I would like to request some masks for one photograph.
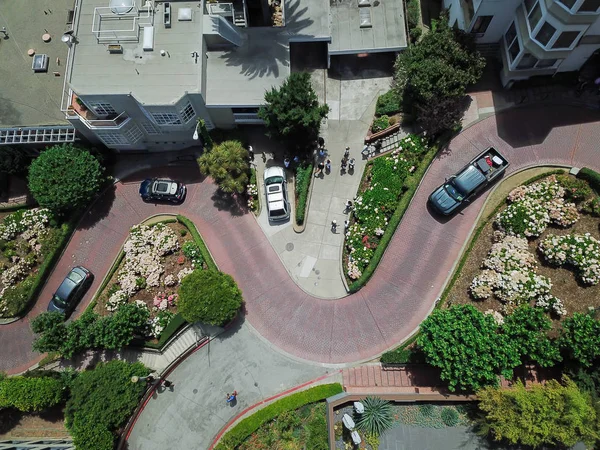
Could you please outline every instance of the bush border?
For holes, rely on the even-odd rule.
[[[300,392],[288,396],[274,402],[245,418],[223,435],[218,444],[214,446],[214,450],[229,450],[234,449],[242,443],[253,433],[257,430],[264,424],[272,420],[284,412],[295,410],[305,405],[318,402],[330,397],[344,392],[341,383],[326,384],[318,385]]]
[[[580,169],[576,176],[578,178],[587,181],[590,186],[596,193],[596,194],[600,195],[600,173],[597,172],[589,168],[585,167]]]
[[[312,162],[309,162],[305,168],[299,165],[294,173],[294,191],[295,205],[294,224],[299,227],[304,227],[307,220],[307,215],[309,207],[310,201],[310,194],[314,176],[313,177],[314,165]],[[309,174],[308,182],[305,190],[299,193],[296,200],[297,176],[297,172],[299,169],[306,170]],[[302,204],[301,200],[304,196],[304,211],[302,211],[302,221],[298,222],[298,216],[300,205]]]
[[[444,305],[449,294],[461,273],[467,260],[484,228],[500,209],[508,203],[505,197],[485,218],[479,218],[477,226],[469,238],[469,242],[462,253],[458,263],[454,269],[451,277],[435,305],[434,309],[440,308]],[[380,358],[386,358],[384,355],[389,354],[393,354],[401,352],[414,343],[418,337],[420,332],[418,328],[412,336],[399,346],[382,354]],[[540,174],[533,176],[519,185],[528,185],[554,174],[563,174],[567,171],[564,169],[552,169]],[[536,167],[529,167],[522,170],[528,170]],[[481,210],[483,211],[485,207],[485,203]],[[387,358],[394,358],[390,355]],[[516,175],[517,173],[511,175]]]

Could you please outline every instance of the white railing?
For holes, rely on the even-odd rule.
[[[142,9],[139,9],[135,3],[131,11],[117,15],[113,12],[111,7],[95,7],[92,24],[92,31],[95,35],[98,43],[103,43],[127,41],[139,41],[139,27],[145,25],[152,25],[153,21],[154,9],[153,2],[148,0]],[[118,24],[131,22],[131,27],[122,29],[102,29],[102,21],[118,21]]]
[[[255,113],[235,113],[233,114],[234,118],[234,122],[236,123],[243,124],[262,124],[265,122],[257,116],[259,115]]]
[[[96,130],[102,130],[121,129],[124,125],[128,123],[130,118],[125,111],[113,119],[90,119],[83,116],[77,111],[74,109],[68,109],[66,112],[68,118],[72,118],[76,117],[80,119],[89,129]]]
[[[242,42],[241,36],[239,34],[236,28],[231,24],[224,18],[220,16],[210,15],[209,17],[211,21],[213,31],[236,46],[240,46]]]
[[[225,17],[233,17],[233,3],[209,3],[209,13],[212,15],[217,15]]]

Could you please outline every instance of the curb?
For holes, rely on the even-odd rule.
[[[233,426],[241,421],[249,412],[254,410],[258,411],[275,400],[301,390],[309,386],[341,373],[341,370],[337,370],[336,372],[327,374],[294,387],[275,395],[265,399],[257,403],[246,408],[231,419],[223,426],[219,432],[214,438],[208,450],[213,450],[225,433]]]

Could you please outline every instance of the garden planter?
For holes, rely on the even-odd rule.
[[[365,139],[365,144],[369,144],[385,137],[392,134],[400,129],[400,124],[399,122],[383,130],[376,133],[371,133],[370,129]]]

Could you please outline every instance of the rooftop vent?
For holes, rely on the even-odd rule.
[[[110,0],[109,6],[111,10],[114,14],[121,15],[129,13],[133,8],[135,4],[135,0]]]
[[[371,16],[370,8],[360,8],[359,12],[360,28],[368,28],[372,27]]]
[[[191,21],[192,19],[192,12],[191,8],[179,8],[178,11],[178,21]]]
[[[359,0],[358,5],[359,7],[366,6],[370,6],[371,4],[370,0]]]

